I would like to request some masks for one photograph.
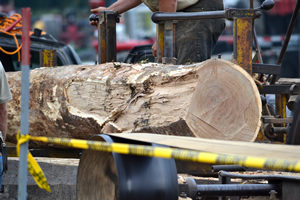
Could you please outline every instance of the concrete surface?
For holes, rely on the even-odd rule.
[[[29,173],[28,176],[28,185],[27,190],[28,196],[27,200],[41,200],[39,199],[48,200],[71,200],[76,199],[76,180],[77,170],[79,159],[72,159],[50,158],[35,158],[40,165],[45,174],[47,180],[52,192],[50,193],[39,188]],[[8,170],[3,176],[3,180],[4,192],[0,194],[0,200],[13,200],[17,199],[17,192],[18,194],[17,184],[18,180],[17,179],[18,165],[19,161],[18,158],[14,158],[10,157],[8,160]]]

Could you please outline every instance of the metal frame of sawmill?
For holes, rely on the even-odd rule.
[[[286,52],[289,41],[294,28],[296,19],[300,8],[300,3],[298,0],[290,23],[287,32],[280,54],[276,64],[264,64],[262,60],[261,52],[254,27],[254,20],[261,15],[260,11],[273,8],[272,1],[265,1],[266,3],[259,8],[253,8],[253,0],[250,0],[250,9],[229,9],[221,11],[215,11],[188,13],[154,13],[152,19],[157,25],[157,45],[158,53],[157,62],[166,63],[176,63],[176,58],[174,58],[174,33],[176,25],[176,21],[181,20],[190,20],[211,19],[224,18],[229,20],[233,20],[233,30],[234,46],[233,57],[241,67],[247,71],[251,75],[254,73],[261,74],[268,74],[267,84],[262,84],[257,81],[259,90],[261,94],[276,94],[276,116],[267,115],[262,117],[264,123],[270,124],[264,129],[264,135],[273,141],[286,142],[286,136],[288,129],[287,125],[290,120],[286,114],[286,110],[289,95],[298,95],[300,92],[300,85],[291,79],[290,83],[281,84],[277,84],[278,77],[283,59]],[[254,42],[256,56],[252,59],[253,43]],[[257,59],[259,63],[254,63]],[[262,133],[258,136],[261,137]]]
[[[156,13],[152,16],[153,21],[157,23],[158,53],[157,61],[164,63],[175,63],[174,52],[174,31],[176,27],[176,20],[219,18],[224,18],[233,20],[234,26],[234,57],[240,66],[245,69],[248,73],[265,73],[270,70],[269,65],[260,64],[256,65],[252,64],[252,44],[254,39],[258,58],[261,57],[256,39],[256,35],[253,26],[254,19],[259,16],[259,10],[264,8],[257,9],[253,9],[253,0],[250,0],[250,9],[230,9],[222,11],[216,11],[189,13]],[[226,196],[239,196],[266,196],[275,195],[280,196],[284,199],[293,199],[298,198],[298,192],[300,188],[300,179],[291,177],[279,176],[248,176],[238,175],[226,172],[225,171],[232,171],[227,167],[218,167],[220,184],[197,184],[194,179],[188,178],[186,182],[179,185],[179,195],[183,197],[187,196],[193,199],[210,196],[218,197],[223,200]],[[98,61],[101,63],[116,61],[116,23],[118,20],[118,15],[110,11],[100,12],[98,25],[99,37],[99,54]],[[271,94],[278,94],[276,100],[277,112],[281,118],[268,119],[270,123],[274,123],[274,120],[280,121],[282,125],[287,122],[286,115],[287,94],[298,94],[298,90],[299,86],[297,84],[279,85],[274,84],[277,79],[277,75],[270,73],[270,80],[272,88],[263,86],[260,90],[262,94],[269,93],[265,91],[269,89]],[[29,87],[29,68],[28,55],[24,53],[22,73],[22,99],[21,134],[26,134],[28,131],[28,117]],[[19,194],[18,199],[26,199],[27,194],[26,189],[27,175],[26,171],[28,142],[21,146],[19,176]],[[288,43],[300,5],[298,0],[295,10],[277,65],[272,65],[271,68],[279,69],[287,47]],[[259,184],[232,184],[231,179],[260,179],[267,180],[269,183]],[[289,93],[282,92],[278,92],[278,88],[284,88],[289,88]],[[233,171],[237,171],[237,166],[233,166]],[[134,166],[131,159],[127,157],[130,163]],[[28,9],[26,15],[30,15]],[[139,195],[143,191],[138,191]],[[147,193],[142,194],[147,196]]]
[[[246,70],[249,74],[257,73],[261,76],[266,75],[268,84],[257,86],[261,94],[276,94],[276,116],[269,115],[263,117],[263,123],[272,125],[271,133],[267,133],[271,139],[286,143],[287,124],[292,122],[292,118],[286,116],[286,107],[289,95],[298,95],[300,92],[300,86],[296,83],[276,84],[280,70],[281,65],[293,30],[300,6],[300,1],[298,0],[285,38],[281,52],[276,64],[264,64],[262,60],[261,52],[254,27],[254,20],[261,15],[261,10],[266,10],[272,8],[275,2],[267,0],[265,4],[258,8],[253,8],[253,0],[250,0],[250,9],[230,9],[218,11],[197,12],[185,13],[164,13],[158,12],[153,14],[152,19],[157,25],[157,53],[156,62],[163,63],[171,63],[176,64],[175,51],[175,36],[176,22],[179,20],[190,20],[211,19],[224,18],[233,21],[233,26],[234,48],[233,57],[242,68]],[[205,196],[219,196],[219,199],[225,199],[225,196],[238,196],[263,195],[267,196],[274,195],[279,195],[284,199],[291,199],[296,198],[300,185],[300,179],[291,177],[277,176],[240,176],[225,172],[228,171],[240,171],[239,166],[227,166],[217,167],[219,172],[220,185],[198,185],[193,179],[189,179],[184,183],[179,185],[180,196],[195,199]],[[116,24],[119,20],[119,16],[116,13],[109,11],[100,12],[99,16],[93,16],[94,20],[98,21],[98,37],[99,47],[98,62],[103,63],[116,61]],[[235,178],[246,179],[262,179],[267,180],[268,184],[246,185],[232,184],[231,179]],[[254,43],[256,56],[252,59],[253,43]]]
[[[255,73],[260,75],[260,80],[256,82],[261,95],[272,94],[276,95],[276,105],[275,116],[270,114],[262,116],[262,121],[265,125],[264,134],[259,134],[259,139],[265,136],[272,141],[278,141],[286,143],[286,137],[288,130],[288,125],[292,118],[287,118],[286,109],[290,95],[296,95],[300,94],[300,83],[293,82],[292,78],[289,83],[277,83],[278,77],[283,59],[285,54],[293,31],[300,6],[300,1],[297,2],[281,51],[276,64],[264,64],[262,59],[261,50],[259,45],[254,27],[254,20],[260,16],[262,10],[266,10],[272,8],[272,1],[267,0],[265,4],[258,8],[253,8],[253,0],[250,0],[250,9],[229,9],[217,11],[195,12],[183,13],[185,12],[169,13],[158,12],[153,14],[152,19],[157,25],[157,53],[156,62],[161,63],[171,63],[176,64],[174,43],[175,45],[175,36],[176,22],[179,20],[191,20],[212,19],[223,18],[233,21],[233,30],[234,46],[233,57],[241,67],[251,74]],[[99,13],[98,19],[95,15],[93,19],[98,21],[98,37],[99,47],[98,62],[103,63],[116,61],[116,24],[119,20],[119,16],[115,13],[111,11],[105,11]],[[266,82],[261,83],[263,75],[267,75]],[[252,59],[253,47],[254,42],[255,57]]]

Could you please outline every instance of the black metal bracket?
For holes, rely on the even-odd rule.
[[[97,24],[98,32],[98,63],[100,63],[113,62],[117,60],[116,51],[116,24],[120,21],[118,13],[111,11],[103,11],[98,14],[100,15],[91,14],[89,18],[90,22],[95,23]]]
[[[268,74],[274,74],[278,75],[280,74],[280,70],[281,66],[280,65],[268,64],[256,63],[258,64],[254,63],[253,62],[252,67],[253,73]]]
[[[260,17],[261,14],[259,10],[255,9],[236,9],[230,8],[230,9],[215,11],[192,12],[179,12],[173,13],[155,12],[152,16],[152,21],[155,23],[161,23],[167,21],[171,21],[175,20],[179,21],[184,20],[191,20],[212,19],[218,19],[223,18],[231,20],[234,18],[246,18],[244,17],[251,18],[256,18]]]
[[[225,12],[225,18],[229,20],[233,20],[235,18],[254,18],[252,19],[260,17],[261,15],[260,11],[255,9],[227,9]]]
[[[262,94],[284,94],[295,95],[299,95],[300,93],[300,84],[277,84],[273,84],[269,85],[263,85],[260,89],[259,87],[259,92]]]

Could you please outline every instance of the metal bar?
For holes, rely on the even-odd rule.
[[[197,185],[197,196],[269,196],[270,191],[273,190],[280,192],[280,188],[278,185],[274,184],[210,184],[206,185]]]
[[[277,124],[286,123],[292,123],[293,119],[292,117],[282,118],[277,118],[270,116],[262,116],[262,119],[263,123],[273,123]]]
[[[106,17],[105,12],[100,12],[99,14],[98,31],[98,63],[105,63],[106,61],[106,27]]]
[[[261,53],[261,49],[258,42],[257,37],[256,31],[254,25],[253,28],[253,36],[254,42],[256,53],[259,63],[263,63],[263,61]]]
[[[299,12],[300,6],[300,1],[298,0],[297,1],[292,17],[287,31],[283,45],[279,56],[277,62],[278,65],[281,65],[285,54],[291,37],[291,35],[294,29],[296,22],[297,17]],[[271,82],[271,83],[275,83],[277,76],[273,76]]]
[[[173,23],[173,56],[175,60],[176,50],[175,46],[176,48],[175,44],[177,43],[175,43],[176,39],[175,37],[176,33],[176,24],[174,20]]]
[[[244,167],[239,165],[213,165],[212,168],[213,172],[225,171],[245,171],[248,169]]]
[[[157,55],[156,62],[161,63],[162,61],[162,57],[164,57],[164,25],[163,23],[159,23],[158,25],[157,23],[157,38],[156,36],[157,40],[156,44],[157,46]]]
[[[165,22],[164,27],[165,25],[164,34],[165,38],[164,43],[164,57],[170,58],[173,57],[173,23],[171,22]]]
[[[271,133],[283,134],[287,133],[288,129],[287,127],[272,127],[271,129]]]
[[[282,118],[286,118],[286,110],[288,98],[287,99],[287,94],[283,94],[279,95],[276,95],[275,99],[276,105],[276,114],[279,114]],[[281,136],[283,137],[280,137],[283,142],[286,143],[286,134],[285,134],[283,135]],[[281,125],[285,127],[287,125],[284,123]]]
[[[106,62],[113,62],[117,61],[116,48],[116,13],[112,11],[105,11],[106,17],[106,44],[108,44],[106,47],[106,53],[107,57]]]
[[[286,110],[287,98],[286,94],[281,94],[283,95],[276,95],[276,102],[279,102],[276,105],[276,113],[280,115],[282,118],[286,118]]]
[[[261,88],[259,88],[259,92],[262,94],[291,94],[296,95],[300,94],[300,88],[297,84],[291,91],[291,86],[294,84],[288,84],[284,85],[265,85]]]
[[[218,173],[220,176],[232,178],[236,179],[251,180],[257,179],[266,180],[272,180],[291,181],[295,181],[300,182],[300,177],[294,176],[274,175],[255,175],[241,174],[233,173],[222,171]]]
[[[164,23],[164,56],[162,59],[162,63],[171,63],[176,64],[176,60],[174,56],[175,56],[174,53],[175,48],[174,45],[175,44],[174,35],[175,30],[174,29],[174,22],[172,21],[168,21]]]
[[[29,83],[30,70],[29,65],[30,67],[30,34],[29,36],[30,28],[31,12],[30,8],[23,8],[22,11],[23,20],[22,27],[22,45],[23,43],[22,52],[22,60],[21,93],[21,127],[20,134],[24,135],[29,133],[29,89],[30,81]],[[27,162],[28,146],[28,142],[20,145],[20,156],[18,174],[18,200],[27,200]]]
[[[280,66],[278,65],[270,64],[254,63],[252,65],[252,69],[253,73],[271,74],[280,74]]]
[[[234,25],[233,29],[234,35],[234,57],[240,66],[244,69],[250,74],[252,74],[252,51],[253,31],[253,19],[251,18],[245,17],[247,18],[234,18]]]
[[[157,12],[152,15],[152,20],[154,23],[158,23],[163,21],[182,20],[194,20],[207,19],[211,19],[226,18],[226,11],[224,10],[220,10],[222,11],[213,11],[195,12],[185,12],[167,13]]]

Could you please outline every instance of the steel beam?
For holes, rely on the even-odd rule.
[[[30,30],[31,8],[22,8],[22,45],[23,43],[22,52],[22,60],[21,91],[21,126],[20,135],[24,135],[28,134],[29,130],[29,88],[30,84],[29,80],[30,72]],[[28,171],[27,168],[28,142],[20,145],[20,159],[18,173],[18,200],[27,200],[27,175]]]
[[[104,11],[99,13],[98,30],[98,62],[101,63],[111,62],[115,62],[117,58],[116,55],[116,22],[118,21],[118,17],[116,13],[112,11]]]

